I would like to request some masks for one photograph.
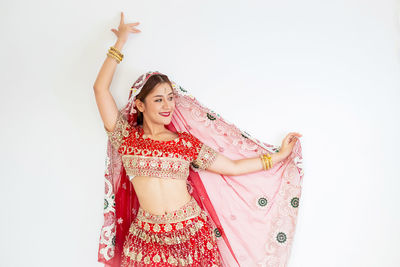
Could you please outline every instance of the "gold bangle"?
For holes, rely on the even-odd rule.
[[[266,170],[266,168],[264,160],[262,155],[260,155],[260,157],[262,164],[263,170]]]
[[[261,155],[261,156],[263,163],[264,170],[266,170],[266,172],[269,168],[269,164],[264,154]]]
[[[108,50],[108,52],[115,55],[116,56],[122,61],[123,57],[122,57],[116,52],[112,50]]]
[[[272,158],[270,154],[268,153],[267,152],[267,157],[269,164],[269,165],[271,169],[273,165],[272,162]]]
[[[268,170],[268,162],[267,162],[264,154],[262,154],[262,158],[265,166],[265,170]]]
[[[115,51],[109,50],[108,52],[114,55],[115,55],[121,62],[123,58],[116,53]]]
[[[272,167],[272,159],[271,154],[267,153],[267,154],[269,165],[270,170]]]
[[[113,58],[117,61],[118,65],[120,63],[120,59],[115,55],[111,53],[107,53],[107,55]]]
[[[265,166],[265,170],[268,170],[269,169],[268,165],[268,161],[267,163],[265,156],[263,154],[263,158]]]
[[[110,53],[107,53],[107,54],[110,58],[114,58],[117,62],[117,63],[121,63],[120,62],[119,58],[118,58],[114,55]]]
[[[266,163],[267,169],[273,168],[272,167],[272,159],[270,155],[271,154],[265,153],[267,154],[262,154],[263,159]]]
[[[264,157],[267,163],[267,169],[270,169],[271,168],[269,159],[268,159],[267,155],[264,155]]]
[[[114,51],[122,58],[123,58],[123,54],[117,49],[113,46],[112,47],[111,45],[110,50]]]

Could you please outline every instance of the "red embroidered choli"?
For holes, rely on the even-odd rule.
[[[121,156],[126,173],[132,179],[136,176],[150,176],[165,179],[182,179],[186,180],[189,174],[189,167],[200,170],[206,170],[214,161],[218,152],[200,141],[199,139],[187,132],[177,132],[178,137],[172,140],[164,141],[154,140],[145,136],[142,126],[131,126],[119,111],[114,131],[106,131],[112,145],[117,149]]]

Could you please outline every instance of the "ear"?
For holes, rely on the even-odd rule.
[[[135,100],[135,105],[140,112],[143,112],[144,110],[144,103],[138,99]]]

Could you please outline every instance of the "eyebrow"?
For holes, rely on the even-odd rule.
[[[157,95],[152,98],[157,97],[162,97],[162,95]],[[167,95],[173,94],[173,92],[171,92]]]

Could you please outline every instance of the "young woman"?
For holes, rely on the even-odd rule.
[[[109,266],[255,266],[259,264],[266,266],[285,266],[288,257],[295,224],[303,174],[301,167],[301,148],[298,138],[302,135],[293,131],[285,137],[280,148],[258,141],[197,101],[188,91],[169,79],[166,75],[156,71],[150,71],[140,76],[132,86],[127,105],[119,111],[109,89],[116,66],[123,58],[121,51],[128,38],[129,33],[141,33],[136,27],[139,23],[125,24],[122,12],[118,30],[111,29],[117,36],[117,42],[111,48],[94,84],[95,97],[108,139],[105,179],[104,222],[101,233],[98,260]]]

